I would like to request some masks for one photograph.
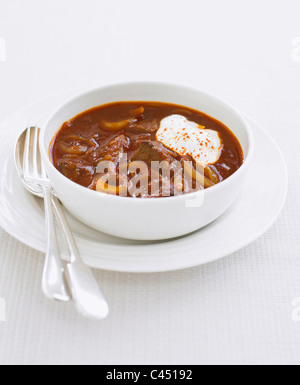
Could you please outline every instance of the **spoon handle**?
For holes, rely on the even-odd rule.
[[[71,255],[71,262],[66,266],[65,272],[77,311],[84,317],[95,320],[101,320],[106,318],[109,314],[109,310],[107,302],[99,287],[91,269],[85,265],[82,259],[76,243],[60,202],[53,194],[53,203],[56,213],[56,215],[62,228],[64,235],[69,247]]]
[[[42,283],[42,289],[47,298],[63,302],[69,301],[70,297],[67,290],[63,272],[63,268],[60,256],[60,251],[59,251],[52,205],[52,194],[51,187],[46,185],[42,185],[44,195],[45,213],[47,244],[47,249],[43,274]]]

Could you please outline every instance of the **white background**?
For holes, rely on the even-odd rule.
[[[223,260],[201,267],[181,272],[150,275],[137,275],[102,272],[96,273],[110,304],[111,316],[102,323],[88,322],[77,316],[71,305],[54,304],[44,299],[40,287],[43,259],[41,254],[22,245],[0,230],[0,296],[7,299],[7,323],[0,323],[0,364],[19,364],[94,364],[300,364],[300,323],[292,318],[292,301],[300,295],[300,205],[299,201],[300,123],[300,61],[292,41],[300,35],[300,0],[204,0],[0,0],[0,36],[6,39],[7,61],[0,63],[0,121],[31,101],[49,94],[89,85],[93,86],[131,80],[161,80],[200,88],[219,95],[262,124],[272,135],[282,148],[289,166],[290,182],[288,201],[279,219],[269,232],[245,249]]]

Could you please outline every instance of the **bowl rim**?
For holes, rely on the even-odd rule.
[[[180,201],[194,198],[200,194],[211,194],[222,188],[224,189],[227,185],[232,184],[240,175],[246,171],[252,159],[254,152],[254,136],[250,125],[244,116],[237,109],[227,102],[211,93],[195,88],[174,83],[150,81],[137,81],[133,82],[126,82],[114,83],[102,86],[91,88],[79,93],[58,106],[54,112],[50,115],[42,127],[39,140],[40,150],[44,164],[52,169],[53,171],[62,182],[68,185],[70,189],[74,189],[85,194],[94,194],[89,196],[103,199],[131,202],[138,202],[151,204],[151,202],[164,203],[177,200]],[[144,198],[122,197],[92,190],[78,184],[72,181],[59,172],[52,163],[49,156],[49,148],[51,141],[45,149],[45,135],[50,122],[62,110],[71,104],[89,94],[105,89],[130,86],[142,86],[152,86],[175,87],[187,91],[199,93],[210,98],[215,100],[220,103],[243,123],[243,128],[247,136],[248,144],[248,153],[245,157],[244,162],[238,170],[225,180],[207,189],[177,196],[165,197],[159,197],[154,199],[148,198]],[[58,127],[57,132],[60,131]],[[52,182],[50,177],[50,182]]]

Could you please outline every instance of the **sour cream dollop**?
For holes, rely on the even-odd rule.
[[[160,124],[160,127],[156,134],[156,139],[168,148],[182,156],[189,155],[197,162],[204,166],[217,162],[222,152],[222,143],[217,131],[208,129],[194,122],[190,121],[185,117],[180,115],[172,115],[163,119]]]

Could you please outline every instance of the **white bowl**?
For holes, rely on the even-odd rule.
[[[100,88],[86,92],[69,101],[59,108],[49,119],[41,131],[40,144],[42,158],[55,191],[66,208],[76,217],[84,223],[100,231],[123,238],[139,240],[162,240],[182,236],[202,228],[218,218],[227,210],[236,199],[241,189],[254,150],[254,141],[251,129],[242,115],[233,108],[221,100],[209,94],[185,87],[160,83],[129,83]],[[49,148],[51,140],[63,123],[81,112],[97,106],[116,101],[156,101],[173,103],[193,108],[204,112],[222,122],[233,132],[241,144],[245,157],[245,161],[241,168],[226,180],[204,191],[180,196],[149,199],[122,197],[96,192],[83,187],[71,181],[61,174],[52,164],[49,157]]]

